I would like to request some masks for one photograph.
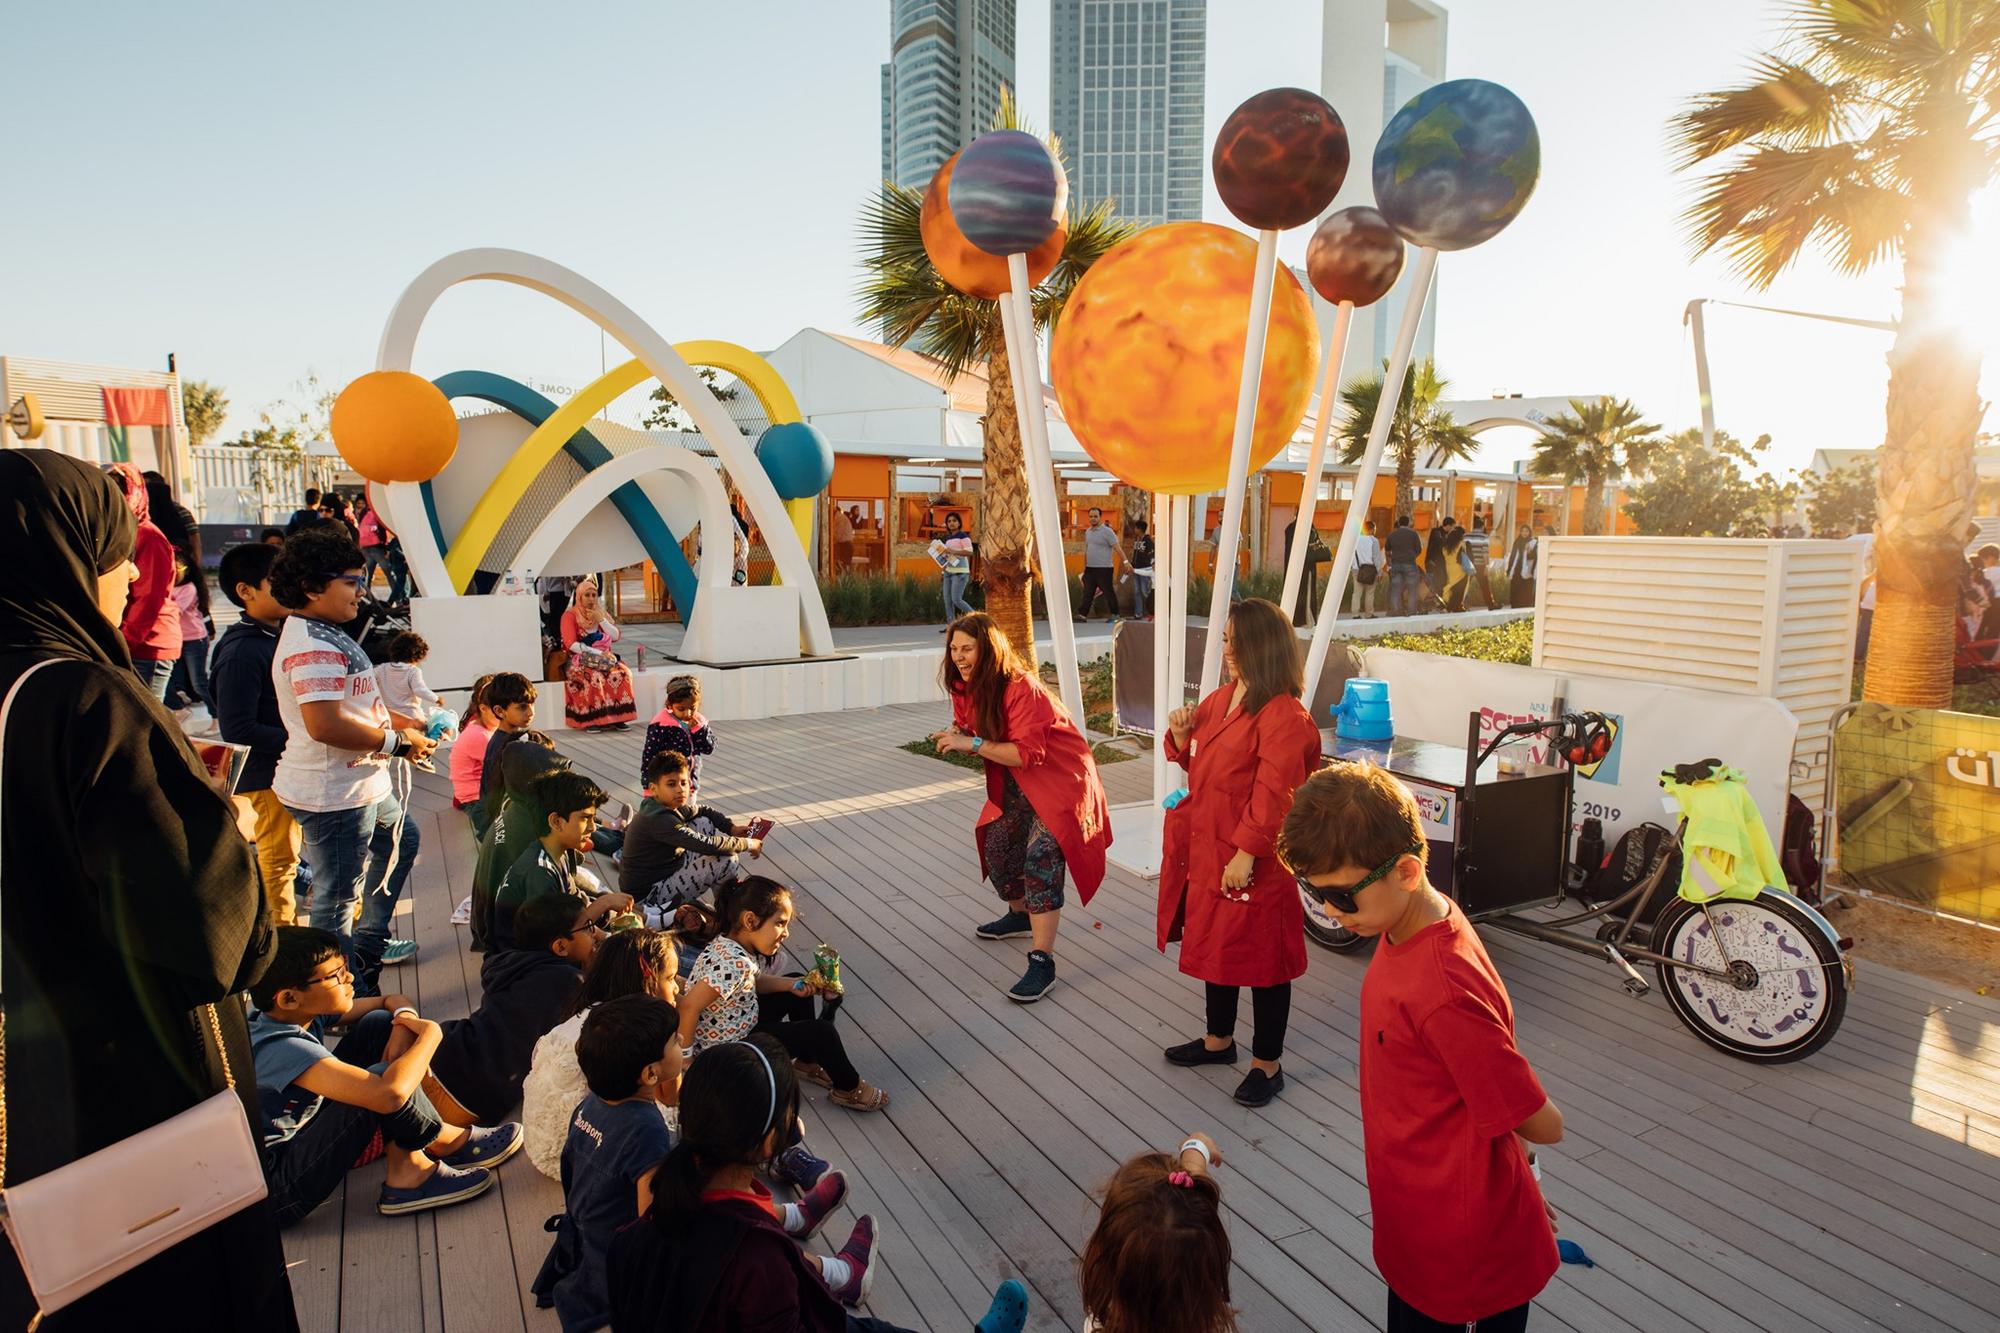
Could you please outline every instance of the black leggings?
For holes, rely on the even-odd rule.
[[[1530,1306],[1525,1304],[1471,1321],[1449,1323],[1432,1319],[1410,1306],[1392,1290],[1388,1293],[1387,1333],[1522,1333],[1526,1329]]]
[[[838,997],[830,997],[820,1009],[821,1017],[814,1017],[813,997],[786,992],[759,995],[759,1019],[755,1029],[774,1036],[793,1059],[818,1065],[826,1071],[837,1091],[854,1091],[862,1079],[847,1057],[842,1039],[832,1020],[839,1003]]]
[[[1252,1044],[1252,1058],[1275,1062],[1281,1058],[1288,1024],[1291,1001],[1291,982],[1271,986],[1251,988],[1254,1029]],[[1206,983],[1207,1032],[1210,1036],[1233,1038],[1235,1033],[1240,987]]]

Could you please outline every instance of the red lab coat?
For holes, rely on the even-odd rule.
[[[989,760],[984,765],[988,799],[975,824],[975,840],[980,852],[982,877],[988,874],[982,830],[1001,816],[1005,774],[1010,772],[1042,822],[1061,847],[1068,874],[1075,883],[1080,901],[1087,904],[1104,878],[1106,849],[1111,842],[1106,799],[1088,743],[1067,715],[1034,680],[1014,676],[1004,696],[1007,735],[986,739],[1007,741],[1019,746],[1024,764],[1011,770]],[[953,722],[969,734],[978,734],[969,699],[953,691]]]
[[[1180,971],[1204,981],[1225,986],[1270,986],[1294,980],[1306,972],[1303,908],[1294,879],[1275,856],[1275,840],[1297,788],[1320,765],[1320,736],[1303,704],[1287,695],[1273,698],[1253,715],[1228,711],[1235,686],[1230,682],[1209,695],[1198,708],[1186,751],[1166,732],[1166,755],[1188,770],[1190,795],[1165,817],[1157,922],[1158,948],[1181,939]],[[1228,900],[1221,894],[1222,870],[1239,848],[1256,857],[1247,903]]]

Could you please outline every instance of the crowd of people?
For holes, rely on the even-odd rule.
[[[692,677],[675,677],[646,732],[636,779],[646,796],[628,818],[535,721],[537,683],[512,672],[481,677],[455,717],[423,677],[428,645],[407,630],[376,640],[379,662],[349,632],[385,559],[318,496],[285,533],[222,553],[217,590],[241,613],[197,668],[173,676],[187,598],[170,591],[201,555],[178,546],[143,475],[30,449],[0,452],[0,795],[5,801],[6,1077],[35,1096],[7,1098],[7,1184],[86,1164],[107,1148],[233,1088],[256,1135],[267,1195],[49,1315],[53,1331],[179,1320],[204,1328],[296,1328],[278,1233],[320,1208],[361,1164],[383,1162],[376,1211],[401,1216],[478,1198],[518,1152],[561,1184],[565,1204],[532,1291],[566,1328],[892,1330],[859,1313],[882,1260],[876,1219],[863,1215],[838,1248],[815,1239],[848,1194],[847,1175],[806,1140],[800,1089],[814,1084],[839,1111],[879,1114],[892,1100],[849,1056],[838,960],[783,964],[798,905],[790,886],[762,870],[764,822],[705,803],[700,770],[728,758]],[[1237,997],[1252,989],[1252,1061],[1236,1100],[1260,1108],[1281,1093],[1291,985],[1304,971],[1301,890],[1381,945],[1361,994],[1361,1099],[1376,1243],[1393,1329],[1517,1328],[1556,1264],[1551,1222],[1533,1177],[1534,1146],[1559,1139],[1562,1119],[1514,1043],[1507,993],[1457,907],[1428,884],[1418,812],[1402,786],[1367,765],[1318,769],[1318,735],[1300,702],[1299,642],[1275,605],[1251,598],[1229,615],[1221,690],[1170,717],[1163,742],[1189,783],[1167,820],[1157,937],[1206,988],[1205,1032],[1163,1053],[1170,1066],[1236,1062]],[[1028,938],[1027,969],[1007,998],[1029,1004],[1050,994],[1068,880],[1086,904],[1103,882],[1110,821],[1089,741],[985,614],[954,618],[940,669],[953,714],[934,745],[981,760],[987,797],[972,830],[981,868],[1004,908],[980,939]],[[1216,1142],[1199,1132],[1119,1168],[1079,1262],[1083,1307],[1101,1333],[1235,1328]],[[393,979],[417,946],[390,933],[424,842],[409,793],[443,739],[454,817],[432,834],[477,844],[463,921],[481,973],[479,1006],[465,1018],[434,1020]],[[566,721],[594,728],[636,721],[630,675],[608,650],[618,635],[586,580],[562,622],[574,666],[564,673]],[[246,753],[220,782],[161,698],[171,677],[206,692],[221,735]],[[24,1325],[40,1303],[29,1272],[0,1254],[0,1311]],[[996,1289],[975,1333],[1019,1333],[1029,1293],[1013,1279]],[[22,883],[71,885],[69,894],[20,893]]]

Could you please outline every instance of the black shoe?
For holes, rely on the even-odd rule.
[[[1054,960],[1050,954],[1033,949],[1028,955],[1029,961],[1027,969],[1022,978],[1008,993],[1009,998],[1018,1003],[1032,1003],[1045,996],[1055,983],[1056,977]]]
[[[1010,911],[994,921],[977,927],[974,932],[980,939],[999,940],[1027,936],[1032,933],[1030,916],[1024,911]]]
[[[1209,1050],[1201,1037],[1192,1041],[1164,1049],[1164,1056],[1169,1063],[1179,1066],[1197,1066],[1211,1064],[1236,1064],[1239,1057],[1239,1046],[1233,1041],[1221,1050]]]
[[[1275,1075],[1267,1075],[1261,1070],[1253,1068],[1236,1090],[1234,1097],[1237,1102],[1248,1107],[1257,1108],[1268,1105],[1283,1088],[1285,1080],[1282,1069]]]

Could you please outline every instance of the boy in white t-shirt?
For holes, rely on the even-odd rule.
[[[355,619],[364,587],[362,554],[344,528],[326,525],[302,530],[288,541],[270,575],[271,593],[289,612],[273,661],[273,681],[287,738],[271,787],[302,828],[302,858],[313,872],[310,924],[336,934],[348,952],[358,994],[376,995],[381,968],[412,957],[415,942],[389,940],[389,923],[419,849],[417,830],[392,793],[387,764],[389,757],[426,758],[435,746],[418,728],[394,729],[369,659],[341,627]]]

